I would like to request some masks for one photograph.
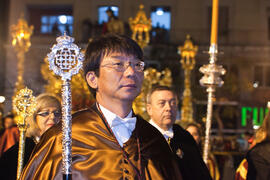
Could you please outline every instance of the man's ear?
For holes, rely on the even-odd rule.
[[[98,83],[98,78],[95,73],[94,71],[89,71],[86,75],[86,79],[88,84],[91,88],[96,89],[98,88],[97,81]]]
[[[151,104],[147,104],[146,108],[147,110],[148,115],[151,116],[152,116],[152,109]]]

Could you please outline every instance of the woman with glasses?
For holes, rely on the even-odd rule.
[[[33,114],[33,116],[29,117],[27,120],[29,126],[26,133],[26,136],[31,137],[33,137],[36,142],[38,142],[42,134],[51,127],[55,124],[59,122],[61,118],[61,104],[58,98],[52,95],[48,94],[42,94],[37,97],[37,103],[36,110]]]
[[[61,104],[58,98],[52,95],[43,93],[36,98],[37,103],[36,110],[33,115],[25,119],[28,125],[26,133],[25,148],[24,161],[23,165],[26,164],[35,146],[38,142],[43,133],[55,124],[59,122],[61,118]],[[4,153],[0,160],[0,179],[7,179],[11,180],[16,179],[17,169],[17,163],[19,144],[17,143]]]

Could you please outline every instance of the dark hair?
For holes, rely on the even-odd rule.
[[[147,104],[151,104],[151,96],[154,92],[159,91],[169,91],[173,93],[177,98],[178,100],[177,94],[173,87],[158,85],[153,85],[151,90],[148,92],[147,97]]]
[[[106,10],[106,14],[108,12],[112,13],[113,16],[114,14],[114,13],[111,7],[107,7],[109,8]]]
[[[138,44],[133,40],[130,38],[126,36],[113,34],[108,34],[95,39],[94,39],[88,43],[88,45],[85,52],[85,59],[83,67],[84,71],[84,75],[86,78],[86,74],[90,71],[94,71],[97,77],[98,75],[99,77],[99,69],[101,61],[105,56],[107,56],[112,53],[120,53],[128,55],[131,55],[143,61],[143,54],[142,50]],[[95,96],[95,89],[92,88],[88,86],[92,94]]]
[[[200,125],[201,124],[194,123],[196,122],[192,122],[188,124],[187,123],[185,130],[186,130],[190,127],[195,127],[196,128],[198,133],[201,138],[202,135],[202,130],[200,129],[202,129]]]

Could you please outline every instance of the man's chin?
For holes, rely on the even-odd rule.
[[[135,90],[131,90],[133,91],[126,91],[120,94],[120,96],[124,98],[125,99],[129,99],[134,100],[139,94],[139,92]]]
[[[122,95],[121,100],[126,101],[130,101],[132,103],[137,96],[133,95],[126,95],[128,96],[123,96]]]
[[[175,120],[170,119],[172,118],[168,118],[164,120],[165,123],[169,125],[173,125],[175,121]]]

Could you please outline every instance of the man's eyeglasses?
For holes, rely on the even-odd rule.
[[[53,115],[58,118],[61,117],[61,112],[59,111],[51,111],[53,112],[47,111],[40,111],[42,112],[38,112],[37,115],[44,117],[46,117],[50,115],[51,113],[55,114]]]
[[[104,65],[101,65],[101,67],[109,67],[114,69],[119,72],[124,72],[130,65],[133,69],[134,70],[138,72],[143,72],[145,65],[146,64],[142,61],[131,62],[129,61],[114,61],[116,62],[112,62]]]

